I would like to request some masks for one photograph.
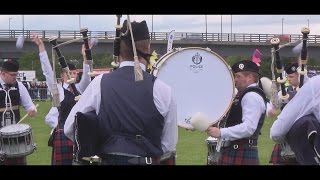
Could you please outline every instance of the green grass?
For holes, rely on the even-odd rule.
[[[38,111],[37,115],[35,117],[31,118],[29,117],[25,119],[25,120],[21,122],[24,123],[29,124],[32,128],[33,141],[36,145],[36,149],[31,155],[27,156],[27,161],[28,165],[50,165],[51,163],[51,147],[47,146],[47,144],[51,129],[46,125],[44,120],[46,115],[51,107],[51,102],[35,102],[35,104],[39,104]],[[22,109],[21,112],[22,116],[26,113]]]
[[[33,140],[37,147],[36,151],[27,157],[28,165],[51,165],[51,147],[47,146],[47,144],[50,132],[51,129],[45,124],[44,120],[45,116],[48,112],[51,107],[51,102],[36,102],[36,104],[39,103],[38,113],[36,117],[32,118],[27,118],[22,122],[28,124],[32,127]],[[206,133],[194,131],[188,131],[179,127],[179,137],[177,147],[177,154],[176,165],[206,165],[207,161],[207,146],[205,141],[208,137]],[[273,141],[269,138],[269,131],[274,119],[266,118],[261,134],[259,138],[259,156],[261,165],[269,165],[269,159],[274,145]],[[22,109],[22,117],[25,113]]]

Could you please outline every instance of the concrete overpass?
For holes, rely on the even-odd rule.
[[[259,49],[263,54],[263,56],[269,57],[271,54],[271,48],[270,39],[275,36],[279,36],[279,34],[232,34],[224,33],[226,34],[214,33],[175,33],[175,40],[173,43],[173,48],[184,47],[198,47],[209,48],[214,52],[225,58],[229,56],[251,56],[255,49]],[[75,31],[35,31],[27,30],[23,33],[26,38],[23,48],[20,50],[16,48],[16,41],[18,36],[22,34],[19,30],[3,31],[0,30],[0,58],[19,58],[23,52],[38,52],[38,48],[31,40],[31,34],[34,33],[43,39],[47,50],[51,54],[51,45],[47,40],[50,36],[58,34],[58,43],[73,39],[82,37],[80,33]],[[92,33],[98,34],[99,43],[92,51],[93,54],[109,53],[112,54],[113,52],[114,32],[89,32],[89,38]],[[162,55],[166,53],[167,45],[167,40],[166,38],[168,33],[162,33],[152,32],[150,34],[151,40],[151,50],[155,50],[158,54]],[[318,59],[320,56],[319,45],[320,47],[320,40],[318,36],[314,35],[309,35],[308,46],[308,57]],[[75,53],[80,53],[82,42],[81,38],[79,41],[60,47],[62,54]],[[282,48],[280,51],[280,57],[297,57],[298,55],[292,53],[293,45]],[[289,42],[294,42],[297,40],[302,39],[302,35],[287,35]]]

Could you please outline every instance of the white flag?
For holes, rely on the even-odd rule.
[[[169,33],[168,37],[167,52],[170,52],[172,49],[174,37],[175,30],[173,30]]]

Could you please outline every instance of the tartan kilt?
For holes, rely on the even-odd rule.
[[[160,159],[160,165],[176,165],[176,151],[171,151],[169,152],[168,152],[162,155]]]
[[[284,165],[286,164],[282,156],[281,155],[282,148],[281,148],[280,144],[275,144],[270,158],[269,163],[271,163],[275,165]]]
[[[0,165],[27,165],[26,158],[26,156],[22,157],[8,158],[3,159],[5,160],[4,161],[0,161]]]
[[[222,154],[218,163],[218,165],[258,165],[260,164],[258,154],[258,150],[256,146],[254,147],[249,147],[248,145],[244,146],[239,146],[238,149],[234,149],[232,145],[230,146],[222,149]]]
[[[176,165],[176,163],[175,158],[176,160],[175,156],[171,156],[168,158],[160,161],[160,165]]]
[[[64,131],[63,129],[58,129],[54,131],[55,135],[54,136],[52,152],[52,165],[72,165],[73,157],[73,141],[72,141],[65,136]]]

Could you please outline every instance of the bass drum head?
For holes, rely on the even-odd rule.
[[[234,84],[234,78],[229,65],[218,55],[207,48],[189,47],[191,48],[185,48],[175,49],[175,51],[165,54],[159,59],[151,73],[158,78],[163,81],[171,87],[173,96],[177,102],[177,110],[178,126],[188,129],[194,129],[190,121],[193,115],[199,112],[204,113],[208,119],[211,125],[222,119],[226,114],[230,108],[233,101],[235,87]]]

